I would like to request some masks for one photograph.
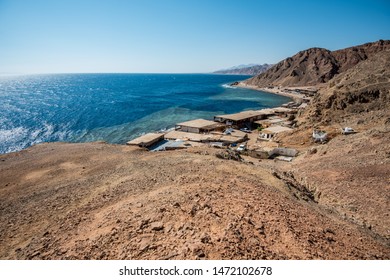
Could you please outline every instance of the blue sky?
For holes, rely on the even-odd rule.
[[[167,0],[163,1],[145,0],[102,0],[98,1],[84,0],[0,0],[0,73],[73,73],[90,72],[169,73],[192,73],[207,72],[240,64],[257,63],[275,63],[304,49],[312,47],[322,47],[334,50],[381,39],[390,39],[390,0],[323,1],[275,0]]]

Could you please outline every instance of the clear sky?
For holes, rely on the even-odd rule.
[[[312,47],[322,47],[334,50],[381,39],[390,39],[390,0],[316,1],[280,0],[98,0],[0,0],[0,74],[33,73],[127,72],[132,73],[191,73],[208,72],[240,64],[257,63],[275,63],[304,49]]]

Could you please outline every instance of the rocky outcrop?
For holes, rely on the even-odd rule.
[[[275,65],[265,72],[242,83],[246,85],[262,87],[275,86],[312,86],[327,82],[337,75],[342,73],[353,67],[359,63],[373,56],[377,53],[390,48],[390,40],[379,40],[379,41],[335,51],[331,51],[323,48],[312,48],[302,51],[291,57],[285,59]]]

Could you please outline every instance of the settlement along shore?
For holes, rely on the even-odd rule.
[[[229,147],[242,153],[256,157],[265,158],[276,158],[289,161],[297,154],[296,150],[285,147],[281,147],[274,139],[281,133],[292,132],[295,125],[294,119],[298,110],[305,108],[310,100],[308,94],[313,93],[313,89],[301,88],[288,89],[282,88],[271,88],[261,89],[244,85],[246,88],[259,90],[290,97],[294,100],[279,107],[259,110],[254,110],[244,111],[232,114],[216,115],[213,120],[196,119],[176,124],[175,129],[162,133],[150,133],[141,136],[127,143],[129,145],[134,145],[147,148],[152,151],[173,150],[206,145],[219,148],[225,147]],[[232,86],[241,86],[242,83],[233,83]]]

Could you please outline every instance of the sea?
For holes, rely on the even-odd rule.
[[[0,76],[0,154],[18,151],[42,142],[83,142],[100,141],[123,144],[145,133],[171,129],[176,123],[199,118],[212,120],[214,115],[234,113],[245,110],[275,107],[291,100],[289,98],[259,91],[230,87],[231,83],[249,78],[251,76],[203,74],[53,74],[47,75]]]

